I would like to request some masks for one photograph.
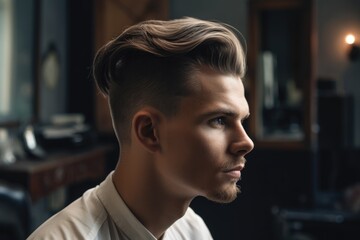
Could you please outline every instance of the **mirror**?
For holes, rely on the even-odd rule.
[[[300,67],[303,63],[300,62],[301,50],[299,42],[303,35],[299,29],[293,26],[300,26],[300,12],[296,9],[280,9],[276,10],[263,10],[260,14],[260,21],[261,27],[259,52],[257,62],[256,82],[258,89],[257,93],[258,101],[258,107],[259,125],[258,137],[266,139],[287,139],[300,140],[304,138],[302,104],[302,84],[303,80],[299,79],[300,73]]]
[[[250,2],[249,26],[250,35],[248,61],[249,86],[248,91],[252,116],[249,126],[251,136],[258,147],[282,147],[296,148],[311,147],[313,140],[313,132],[311,127],[314,119],[313,102],[313,39],[312,8],[313,4],[311,0],[255,0]]]

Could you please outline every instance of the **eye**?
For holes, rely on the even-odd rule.
[[[226,124],[226,118],[224,117],[217,117],[215,118],[210,120],[209,123],[210,126],[219,128],[220,127],[224,127]]]

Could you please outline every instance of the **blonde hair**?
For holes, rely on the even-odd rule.
[[[105,45],[97,52],[93,63],[94,76],[98,87],[102,93],[109,96],[109,102],[115,130],[120,140],[128,139],[130,125],[132,116],[140,106],[150,105],[158,109],[168,116],[173,115],[177,110],[176,106],[180,98],[191,93],[189,88],[190,74],[202,66],[206,66],[218,72],[244,77],[246,67],[244,52],[234,30],[231,26],[218,22],[207,21],[188,17],[180,19],[166,21],[150,20],[131,26],[116,38]]]

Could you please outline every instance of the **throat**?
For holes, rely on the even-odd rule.
[[[181,202],[176,199],[172,199],[168,197],[161,196],[161,194],[157,195],[160,199],[147,199],[142,201],[138,203],[143,205],[133,212],[138,219],[157,239],[162,239],[165,232],[171,225],[179,219],[184,216],[189,206],[190,202]],[[154,197],[154,194],[150,195]]]
[[[141,171],[141,168],[137,168],[137,174],[131,174],[135,172],[130,172],[128,167],[126,171],[122,169],[114,172],[113,181],[118,192],[127,206],[138,220],[142,223],[144,227],[154,235],[158,239],[162,239],[165,232],[174,222],[183,217],[187,210],[192,199],[182,198],[178,195],[162,181],[156,172],[149,171],[149,167],[146,171]],[[138,178],[140,173],[141,178]]]

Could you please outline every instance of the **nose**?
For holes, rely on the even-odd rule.
[[[242,125],[241,123],[233,132],[232,130],[232,140],[230,145],[230,149],[231,154],[243,157],[244,156],[250,152],[251,152],[254,147],[254,143],[253,142],[248,135]]]

